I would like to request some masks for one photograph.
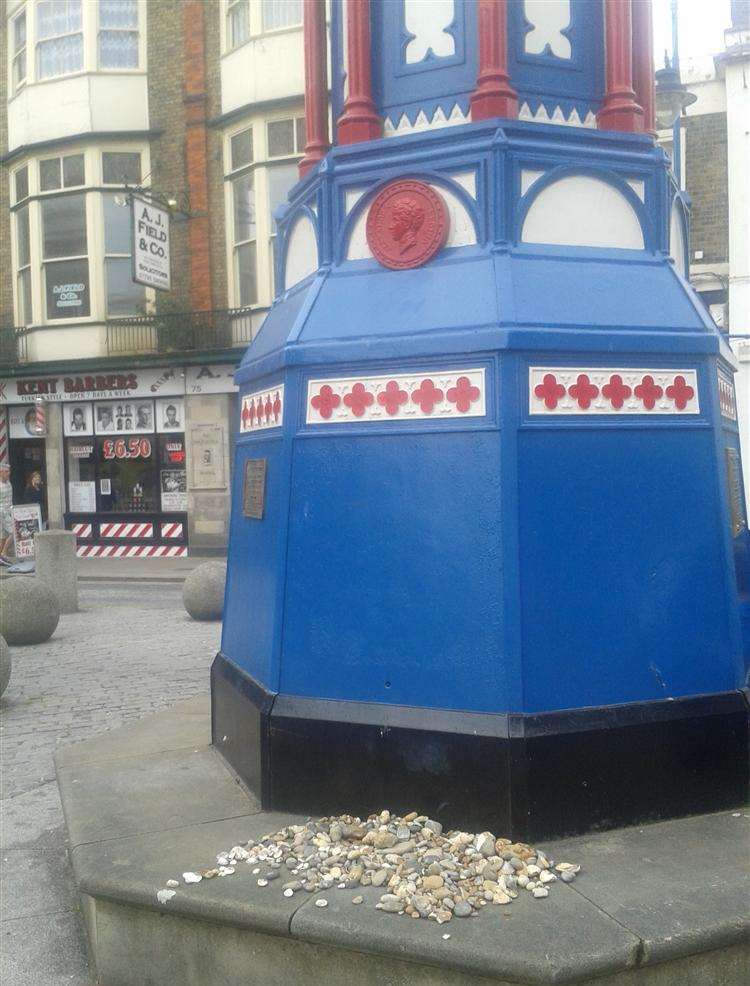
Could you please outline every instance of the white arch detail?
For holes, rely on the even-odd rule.
[[[645,245],[642,227],[634,208],[620,191],[601,179],[584,175],[562,177],[542,190],[531,205],[524,221],[521,237],[522,242],[526,243],[607,248],[644,249]]]
[[[288,289],[319,268],[317,241],[314,227],[309,217],[303,213],[295,221],[288,238],[286,246],[285,277],[284,290]]]

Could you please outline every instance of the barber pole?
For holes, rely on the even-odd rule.
[[[35,400],[35,432],[38,436],[42,436],[46,435],[46,410],[44,402],[40,397]]]

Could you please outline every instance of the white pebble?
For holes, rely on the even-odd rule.
[[[166,881],[166,886],[170,888],[174,888],[179,887],[179,881],[175,879],[170,879]]]
[[[290,888],[287,889],[283,891],[283,895],[288,898],[293,897],[294,893],[294,891]]]
[[[549,895],[549,890],[545,887],[541,886],[537,886],[533,891],[532,896],[538,899],[545,898]]]
[[[252,874],[255,875],[259,874],[260,873],[260,869],[261,868],[257,867],[252,870]]]
[[[258,879],[257,884],[260,887],[265,887],[268,885],[268,881],[266,879],[260,878],[262,879]]]
[[[328,906],[328,902],[325,898],[320,898],[315,901],[315,906],[322,908],[326,907]]]
[[[202,878],[200,874],[193,872],[186,872],[182,875],[185,883],[189,884],[201,882]]]
[[[449,940],[451,937],[451,935],[447,933],[446,933],[442,935],[443,940]]]
[[[157,892],[157,901],[162,904],[168,902],[171,898],[175,896],[176,891],[169,889],[162,889]]]

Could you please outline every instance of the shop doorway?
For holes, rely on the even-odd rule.
[[[29,439],[12,439],[9,444],[10,450],[11,482],[13,489],[13,505],[36,503],[41,507],[43,521],[46,525],[48,515],[47,502],[47,484],[45,454],[45,442],[43,438]]]

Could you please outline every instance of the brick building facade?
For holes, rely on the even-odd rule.
[[[8,0],[0,24],[0,75],[5,90],[0,105],[0,241],[7,247],[0,270],[0,450],[8,448],[16,504],[26,501],[31,474],[40,473],[44,486],[44,521],[77,531],[80,555],[219,553],[226,547],[236,400],[232,374],[273,298],[273,210],[296,180],[303,144],[302,0],[68,0],[64,3]],[[171,209],[171,289],[163,292],[133,284],[128,272],[132,253],[129,200],[133,191],[153,196]],[[45,426],[30,423],[38,407]]]

